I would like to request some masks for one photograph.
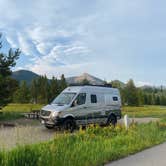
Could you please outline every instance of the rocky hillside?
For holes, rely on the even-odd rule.
[[[85,80],[87,80],[90,84],[95,85],[103,85],[104,83],[104,81],[98,78],[87,73],[83,73],[83,74],[79,76],[71,77],[66,78],[66,79],[69,84],[78,84],[84,81]]]

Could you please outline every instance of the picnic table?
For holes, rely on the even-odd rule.
[[[24,116],[29,119],[39,119],[40,115],[40,110],[34,110],[28,113],[23,113]]]

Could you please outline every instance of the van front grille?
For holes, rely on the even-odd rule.
[[[52,111],[41,110],[41,116],[50,116],[51,112]]]

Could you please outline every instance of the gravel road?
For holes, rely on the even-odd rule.
[[[57,134],[57,132],[53,130],[49,130],[42,126],[18,126],[16,127],[8,127],[0,128],[0,148],[6,149],[10,149],[14,147],[19,144],[20,145],[36,143],[45,141],[53,139]]]
[[[18,120],[11,122],[7,122],[9,123],[13,123],[17,126],[13,127],[0,127],[0,148],[7,149],[11,149],[17,145],[19,144],[20,145],[36,143],[45,141],[53,139],[53,138],[60,133],[53,129],[53,130],[46,129],[38,120],[24,119],[18,119]]]
[[[166,166],[166,142],[162,144],[151,148],[138,153],[134,155],[132,155],[123,159],[121,159],[119,160],[106,165],[104,166]]]

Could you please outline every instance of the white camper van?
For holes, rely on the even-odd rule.
[[[88,85],[84,86],[71,86],[66,88],[60,95],[55,98],[51,104],[46,106],[42,108],[41,113],[41,122],[49,129],[50,129],[56,126],[61,126],[65,128],[63,129],[71,130],[75,128],[77,126],[81,125],[83,126],[89,124],[109,125],[111,122],[114,126],[116,124],[117,120],[121,118],[121,101],[120,94],[118,89],[109,87],[101,86],[95,86]]]

